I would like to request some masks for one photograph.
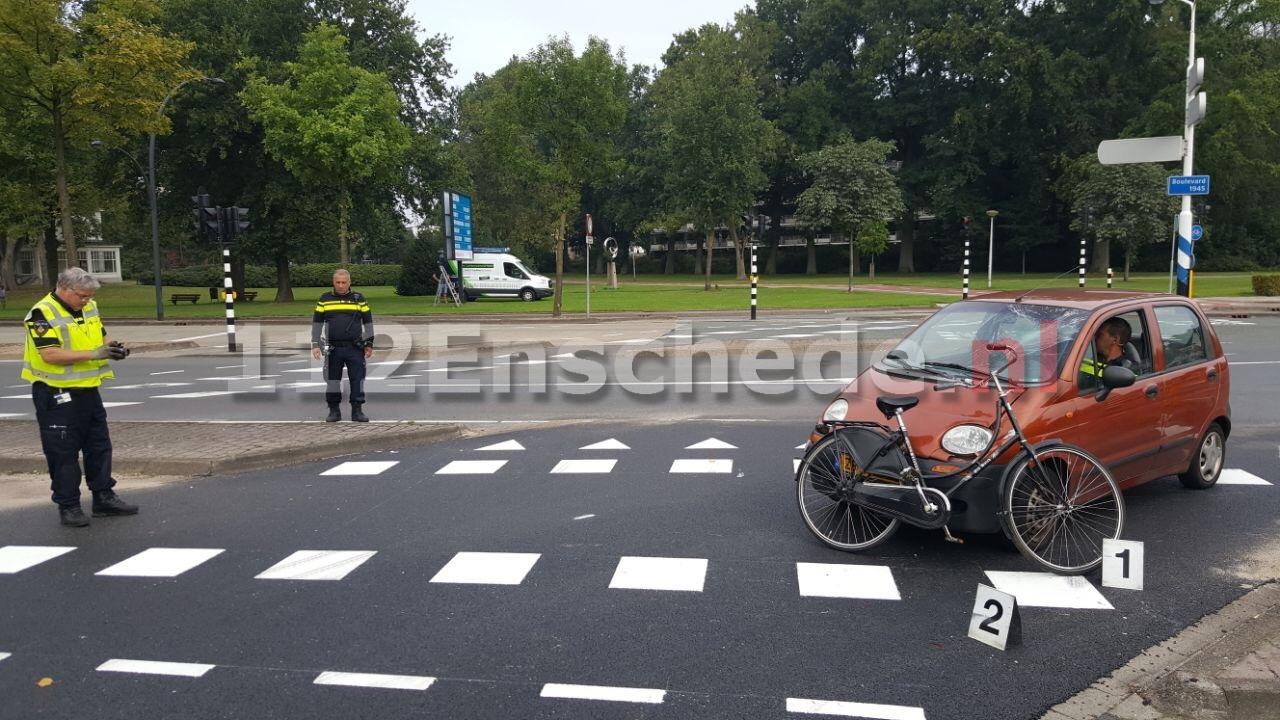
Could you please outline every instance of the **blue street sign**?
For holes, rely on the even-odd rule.
[[[1192,226],[1191,237],[1192,241],[1199,241],[1203,236],[1203,229],[1201,225],[1196,224]]]
[[[1210,187],[1210,175],[1193,175],[1189,176],[1168,176],[1167,194],[1171,196],[1196,195],[1208,195]]]

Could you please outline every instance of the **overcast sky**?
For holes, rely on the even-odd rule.
[[[591,35],[607,40],[612,51],[624,50],[628,65],[644,64],[656,67],[675,34],[711,22],[723,25],[731,21],[736,11],[749,4],[747,0],[545,0],[407,0],[408,11],[427,35],[445,34],[451,38],[447,58],[455,70],[454,85],[460,87],[468,83],[476,73],[491,74],[506,64],[512,56],[523,56],[552,36],[568,35],[577,54],[581,53]]]

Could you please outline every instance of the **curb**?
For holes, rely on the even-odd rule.
[[[348,440],[331,441],[311,446],[290,446],[264,452],[222,457],[156,458],[132,457],[118,449],[113,458],[113,471],[123,475],[155,476],[160,475],[202,476],[239,473],[368,452],[374,452],[418,446],[444,439],[452,439],[463,435],[463,425],[423,426],[419,432],[389,434],[384,436],[355,438]],[[6,473],[48,473],[48,467],[43,457],[27,455],[13,456],[0,454],[0,467],[4,467]]]
[[[1172,720],[1184,718],[1213,718],[1217,720],[1261,720],[1280,717],[1280,680],[1272,671],[1258,672],[1267,662],[1266,652],[1276,650],[1275,641],[1259,643],[1259,639],[1280,637],[1280,582],[1271,582],[1258,587],[1167,640],[1148,649],[1111,674],[1094,682],[1089,688],[1049,710],[1041,720]]]

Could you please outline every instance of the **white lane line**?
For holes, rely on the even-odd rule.
[[[224,391],[210,391],[160,395],[151,396],[153,398],[176,399],[194,399],[235,394],[246,392],[242,390],[228,390]]]
[[[4,652],[0,652],[0,661],[1,661],[11,656],[11,653]]]
[[[796,566],[799,594],[803,597],[818,597],[897,600],[901,598],[890,568],[886,566],[871,566],[813,563],[797,562]]]
[[[25,399],[30,400],[32,396],[29,392],[25,394],[14,395],[4,396],[0,396],[0,399]]]
[[[477,448],[476,451],[521,451],[526,449],[522,444],[515,440],[509,440]]]
[[[13,574],[60,556],[77,549],[73,546],[23,546],[11,545],[0,548],[0,574]]]
[[[792,713],[826,715],[860,718],[868,720],[927,720],[923,708],[919,707],[795,698],[786,698],[786,711]]]
[[[240,364],[229,365],[221,366],[215,366],[215,370],[227,369],[236,368],[240,368],[246,366],[242,363]]]
[[[418,690],[417,691],[427,690],[436,681],[435,677],[421,676],[357,673],[326,671],[315,678],[312,684],[385,689]]]
[[[177,676],[197,678],[201,677],[216,666],[207,664],[118,659],[110,659],[99,666],[95,669],[100,672],[111,672]]]
[[[1231,361],[1230,366],[1247,365],[1261,365],[1280,364],[1280,360],[1274,360],[1270,361]]]
[[[583,515],[577,516],[573,518],[575,521],[593,518],[595,517],[595,514],[585,514]]]
[[[0,413],[0,418],[7,418],[22,417],[26,415],[26,413]]]
[[[151,548],[96,573],[95,575],[135,577],[174,577],[203,563],[224,551],[223,549]]]
[[[256,576],[255,579],[300,580],[342,580],[351,572],[375,555],[377,551],[309,551],[305,550],[296,552]]]
[[[669,471],[670,474],[698,474],[702,473],[721,474],[732,473],[733,459],[694,459],[675,459]]]
[[[553,474],[609,474],[617,462],[617,459],[563,459],[549,472]]]
[[[143,389],[150,388],[160,388],[183,387],[194,384],[190,382],[151,382],[149,383],[143,383],[127,385],[113,385],[105,386],[105,390]]]
[[[160,375],[174,374],[179,373],[184,373],[186,370],[172,370],[168,371],[160,371],[148,373],[153,376]]]
[[[312,359],[301,359],[297,360],[280,361],[278,364],[282,365],[297,364],[308,363],[312,362]]]
[[[1062,576],[1049,573],[1029,572],[984,571],[995,588],[1015,596],[1019,606],[1092,609],[1113,609],[1113,607],[1089,581],[1079,576]]]
[[[124,401],[120,402],[103,402],[102,404],[104,408],[112,408],[119,407],[142,404],[142,401]]]
[[[471,461],[460,460],[452,461],[436,471],[436,475],[483,474],[492,474],[496,472],[506,464],[508,460],[478,461]]]
[[[180,342],[191,341],[215,337],[220,337],[226,335],[226,332],[217,332],[214,333],[171,340],[170,342]]]
[[[548,698],[574,699],[654,704],[661,704],[665,698],[665,690],[641,688],[548,683],[542,687],[541,697]]]
[[[1272,483],[1258,476],[1241,469],[1223,469],[1216,484],[1225,485],[1272,485]]]
[[[377,475],[397,465],[400,461],[347,461],[321,473],[322,476],[347,475]]]
[[[697,592],[703,592],[708,561],[700,558],[636,557],[621,557],[609,585],[610,589],[634,589]]]
[[[198,381],[236,381],[257,380],[281,377],[277,374],[267,374],[263,375],[250,375],[228,376],[217,376],[197,378]]]
[[[539,553],[459,552],[428,582],[435,583],[519,585],[540,557]]]

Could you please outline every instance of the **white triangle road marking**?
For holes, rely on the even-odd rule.
[[[695,450],[718,449],[738,449],[733,445],[715,438],[708,438],[707,440],[688,446],[684,449]]]

